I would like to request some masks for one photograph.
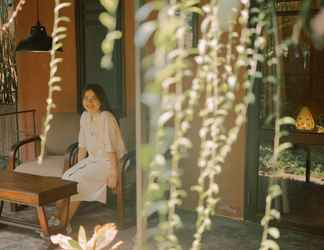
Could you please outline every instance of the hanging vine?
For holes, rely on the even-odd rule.
[[[26,2],[26,0],[20,0],[17,5],[15,9],[12,13],[10,17],[11,18],[8,18],[6,22],[1,24],[1,31],[3,32],[8,30],[10,26],[14,21],[20,11],[22,10],[23,6]],[[3,1],[6,2],[8,5],[8,1]]]
[[[175,230],[181,227],[181,219],[176,213],[176,207],[180,205],[185,194],[181,184],[179,161],[191,146],[191,142],[184,136],[189,127],[188,119],[192,119],[193,113],[192,109],[197,101],[197,97],[194,92],[185,90],[184,85],[186,77],[190,77],[190,69],[189,58],[195,50],[186,47],[185,34],[189,33],[188,18],[195,12],[199,13],[200,9],[195,6],[200,1],[155,1],[144,5],[137,15],[139,19],[145,20],[152,10],[158,10],[157,19],[148,21],[141,25],[136,36],[137,45],[144,45],[154,31],[153,41],[155,48],[154,53],[146,57],[145,64],[149,65],[146,69],[146,90],[143,98],[147,105],[151,107],[151,125],[154,141],[142,147],[143,156],[154,155],[152,161],[142,162],[148,169],[148,183],[145,208],[147,216],[157,211],[159,215],[159,228],[154,232],[158,249],[181,249]],[[169,166],[165,156],[166,124],[169,122],[173,123],[174,131],[173,143],[170,147],[171,155],[171,162]],[[188,111],[183,109],[188,97],[190,98]],[[199,84],[195,83],[194,87],[199,88]],[[154,145],[153,151],[150,145]]]
[[[255,2],[260,6],[250,6],[250,0],[239,0],[240,6],[234,11],[235,15],[227,30],[221,29],[220,7],[222,1],[212,0],[203,6],[203,17],[201,25],[201,35],[195,60],[197,67],[194,72],[187,64],[188,58],[183,56],[183,32],[185,24],[180,7],[183,1],[154,1],[144,5],[137,13],[141,22],[150,16],[150,20],[140,25],[136,39],[138,44],[144,45],[148,40],[154,43],[154,53],[145,59],[143,64],[147,66],[145,78],[147,84],[142,98],[151,110],[151,133],[154,137],[150,144],[142,145],[141,152],[142,165],[146,167],[149,176],[146,200],[147,215],[159,211],[159,223],[154,232],[159,249],[181,249],[175,230],[181,226],[181,220],[175,212],[175,208],[180,205],[185,193],[181,187],[179,161],[190,148],[192,144],[186,133],[190,128],[195,108],[201,99],[205,100],[203,106],[198,112],[202,121],[199,133],[201,141],[198,163],[200,174],[197,185],[191,188],[198,192],[197,220],[195,238],[191,246],[192,250],[200,249],[203,234],[211,225],[211,218],[215,212],[216,205],[219,200],[219,187],[215,178],[221,173],[225,160],[238,136],[240,130],[246,119],[248,105],[254,100],[253,89],[254,83],[259,79],[277,88],[274,98],[275,106],[275,125],[274,152],[271,163],[274,174],[277,169],[277,161],[280,154],[292,145],[282,140],[285,134],[284,126],[295,124],[294,118],[281,116],[281,89],[283,85],[280,58],[290,44],[298,40],[301,28],[307,24],[306,12],[302,9],[302,17],[295,27],[291,39],[279,43],[276,28],[275,16],[267,1],[260,0]],[[264,228],[260,249],[278,249],[279,245],[274,241],[281,235],[277,228],[269,226],[270,220],[280,218],[280,212],[272,207],[273,200],[281,194],[280,185],[271,183],[266,201],[265,215],[261,223]],[[174,128],[174,132],[171,153],[171,168],[164,154],[163,143],[166,139],[166,123]],[[189,68],[194,77],[189,89],[183,88],[184,77]],[[275,49],[267,55],[267,39],[272,34],[276,35]],[[271,75],[263,75],[259,67],[266,64],[271,68]],[[230,116],[235,113],[234,126],[229,126]],[[317,22],[312,24],[322,36],[322,30]],[[187,5],[200,3],[198,1],[186,1]],[[310,6],[308,0],[304,6]],[[182,33],[182,39],[177,35]]]
[[[106,9],[106,12],[101,13],[99,17],[99,19],[102,24],[102,25],[106,27],[108,31],[106,36],[102,43],[101,47],[104,54],[101,60],[101,67],[104,68],[109,69],[113,67],[113,63],[112,58],[115,41],[116,39],[120,39],[122,37],[122,33],[120,31],[116,30],[116,15],[117,9],[119,2],[119,0],[100,0],[101,5]]]
[[[65,8],[72,4],[69,2],[62,2],[59,0],[55,0],[54,13],[54,19],[52,37],[53,38],[52,43],[52,48],[50,52],[50,64],[49,62],[50,70],[50,75],[48,85],[49,89],[48,93],[46,113],[44,124],[43,132],[40,137],[41,137],[41,149],[40,154],[37,161],[41,164],[45,153],[45,148],[46,144],[47,134],[50,129],[50,122],[53,118],[52,109],[56,107],[53,101],[53,96],[54,92],[61,91],[61,87],[58,85],[61,81],[61,77],[57,76],[58,66],[64,59],[57,57],[56,52],[63,46],[62,39],[66,38],[66,34],[67,28],[59,24],[62,22],[68,22],[71,20],[65,16],[60,16],[60,11]]]
[[[232,22],[228,31],[219,30],[219,1],[212,1],[203,8],[206,13],[205,18],[202,23],[203,37],[204,35],[203,25],[207,27],[206,23],[210,22],[210,29],[205,31],[206,35],[210,40],[204,41],[204,36],[198,44],[204,43],[209,44],[210,56],[213,60],[208,69],[206,68],[208,75],[206,73],[206,97],[205,106],[200,113],[203,119],[200,131],[201,143],[201,149],[198,164],[201,170],[197,185],[192,188],[199,193],[199,202],[197,208],[197,230],[195,234],[192,249],[200,249],[202,236],[205,230],[210,228],[211,224],[211,217],[215,212],[215,207],[218,201],[219,186],[216,182],[216,176],[220,174],[225,160],[238,136],[240,129],[245,122],[248,104],[254,100],[254,96],[252,91],[255,78],[258,76],[257,65],[261,60],[258,51],[264,46],[260,39],[251,44],[251,36],[255,28],[248,28],[250,1],[241,1],[241,9],[234,12],[239,12],[238,27]],[[236,115],[234,126],[230,129],[228,121],[232,109]],[[240,95],[240,90],[244,93],[241,100],[238,99]],[[224,34],[227,38],[223,43]],[[247,67],[251,68],[247,71]]]
[[[2,32],[0,32],[0,54],[1,52],[0,59],[0,104],[10,104],[8,105],[16,104],[17,86],[17,73],[15,55],[15,40],[13,32],[6,28],[7,29],[2,29]],[[0,23],[1,27],[8,27],[12,23],[8,21],[8,13],[9,7],[7,1],[1,0],[0,5],[1,18]]]

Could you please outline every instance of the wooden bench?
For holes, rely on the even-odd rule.
[[[13,172],[9,172],[1,170],[0,173],[0,223],[17,226],[43,232],[46,237],[53,233],[57,233],[57,228],[56,230],[49,228],[44,207],[49,204],[63,199],[66,203],[64,214],[64,220],[63,225],[65,230],[68,220],[68,210],[71,196],[77,193],[77,183],[60,179],[55,177],[46,177],[20,173]],[[24,221],[8,217],[2,216],[3,205],[3,201],[7,201],[31,206],[36,207],[39,221],[39,225],[28,223]]]

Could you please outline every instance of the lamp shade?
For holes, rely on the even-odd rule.
[[[39,21],[38,21],[36,25],[32,26],[30,34],[27,38],[23,40],[17,45],[16,50],[17,51],[26,51],[41,52],[45,52],[51,50],[52,46],[52,39],[49,35],[48,37],[45,27],[41,25]]]

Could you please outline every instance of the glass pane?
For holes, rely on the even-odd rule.
[[[288,141],[293,143],[293,147],[282,154],[278,162],[279,171],[274,173],[270,167],[273,150],[274,125],[273,116],[275,103],[273,99],[276,90],[274,85],[267,83],[262,83],[260,89],[260,112],[259,116],[260,132],[260,140],[258,161],[259,165],[258,174],[258,199],[257,208],[259,217],[263,215],[265,207],[265,199],[270,179],[275,179],[283,191],[283,195],[275,201],[275,207],[282,212],[281,223],[292,225],[305,226],[310,229],[323,230],[324,226],[324,211],[322,203],[324,192],[324,91],[323,83],[324,73],[322,64],[324,60],[324,51],[317,51],[306,34],[301,34],[299,46],[290,46],[283,59],[284,83],[281,90],[282,94],[282,115],[294,117],[297,121],[296,126],[289,127],[289,136],[283,137],[281,142]],[[290,6],[286,4],[278,5],[278,27],[280,39],[284,39],[291,35],[296,18],[290,13],[298,13],[299,5],[293,0]],[[271,37],[268,37],[268,52],[275,48]],[[270,75],[274,69],[263,67],[263,75]]]

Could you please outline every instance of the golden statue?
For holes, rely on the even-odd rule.
[[[315,122],[311,112],[310,111],[308,107],[304,106],[303,106],[300,111],[296,119],[296,128],[300,130],[313,130],[315,127]]]

